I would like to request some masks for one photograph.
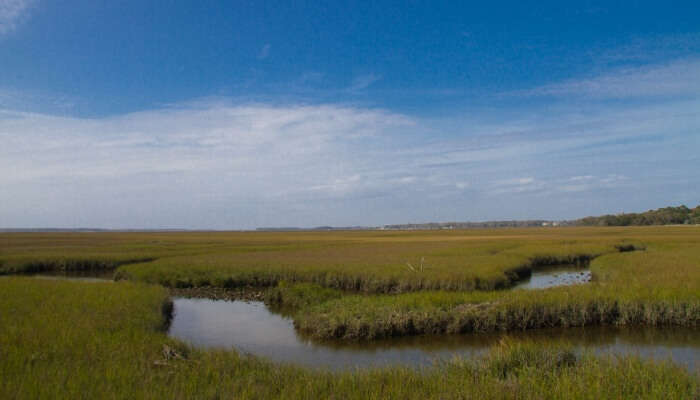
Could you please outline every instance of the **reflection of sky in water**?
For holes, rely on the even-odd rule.
[[[170,335],[199,347],[212,348],[235,348],[239,351],[256,355],[280,362],[292,362],[310,366],[329,367],[338,369],[356,366],[391,365],[427,366],[437,359],[450,359],[456,356],[467,358],[482,354],[504,334],[481,334],[408,337],[364,343],[351,344],[334,342],[318,343],[305,340],[296,333],[291,320],[271,312],[261,302],[222,301],[175,298],[175,314],[170,329]],[[589,327],[591,328],[546,329],[512,333],[507,335],[516,338],[527,338],[535,341],[564,342],[570,343],[580,349],[590,350],[599,355],[612,354],[637,354],[643,357],[664,360],[669,358],[692,369],[700,365],[700,330],[684,328],[647,328],[619,329],[608,327]]]
[[[541,289],[558,286],[563,286],[586,283],[591,280],[591,270],[571,265],[562,265],[560,266],[555,266],[540,270],[534,271],[530,277],[523,280],[514,287],[518,289]]]
[[[234,347],[239,351],[269,358],[276,361],[297,363],[313,366],[343,367],[392,364],[429,364],[434,357],[449,357],[454,353],[448,349],[428,351],[418,348],[340,347],[313,343],[298,336],[295,331],[291,320],[270,312],[263,303],[255,302],[232,302],[201,299],[175,299],[175,314],[170,329],[170,335],[198,346],[210,348],[225,348]],[[482,351],[483,346],[478,346],[473,350]],[[462,353],[467,353],[469,349],[462,349]]]
[[[280,347],[293,347],[297,346],[298,341],[293,333],[293,327],[291,321],[268,312],[264,304],[256,303],[213,301],[202,299],[178,299],[175,303],[175,315],[170,332],[174,335],[181,336],[196,345],[229,347],[233,345],[243,351],[253,351],[259,348]]]

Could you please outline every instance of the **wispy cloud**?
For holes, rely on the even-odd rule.
[[[314,163],[331,154],[337,156],[339,146],[348,146],[394,127],[405,126],[412,121],[406,117],[378,110],[365,110],[331,106],[306,106],[276,107],[260,105],[236,106],[194,104],[187,107],[134,113],[118,117],[98,119],[63,118],[37,114],[5,112],[0,115],[0,136],[7,145],[1,150],[4,168],[15,162],[21,173],[0,176],[2,182],[41,178],[93,176],[104,177],[151,172],[169,172],[227,170],[231,173],[239,168],[249,174],[277,172],[276,167]],[[24,161],[16,157],[21,154],[30,155]],[[34,156],[42,158],[43,162],[34,164]]]
[[[276,203],[275,216],[281,209],[279,205],[312,198],[362,195],[361,191],[382,187],[371,167],[364,145],[379,140],[379,136],[411,126],[414,122],[408,117],[384,111],[327,105],[311,106],[291,106],[194,104],[188,106],[142,112],[101,119],[70,118],[8,111],[0,112],[0,171],[0,185],[13,189],[0,194],[3,204],[15,204],[0,211],[0,225],[9,224],[18,209],[32,204],[13,201],[51,197],[52,207],[71,207],[72,193],[83,193],[83,199],[96,198],[103,204],[109,204],[111,196],[121,197],[125,204],[134,205],[128,196],[153,196],[143,206],[151,209],[166,198],[201,202],[201,207],[212,207],[220,202],[232,204],[243,202],[254,208],[266,202]],[[237,222],[240,227],[264,222],[259,219]],[[246,211],[232,211],[240,219]],[[85,211],[73,210],[74,215]],[[101,187],[99,194],[92,190]]]
[[[627,43],[612,47],[601,47],[592,49],[590,54],[591,58],[595,60],[600,64],[604,66],[618,65],[621,63],[657,63],[661,60],[669,60],[683,58],[690,54],[697,54],[700,49],[700,33],[692,32],[687,33],[679,33],[656,35],[647,35],[639,37],[631,38]]]
[[[368,88],[370,86],[381,79],[381,75],[371,74],[368,74],[355,77],[350,85],[347,90],[353,92],[361,91]]]
[[[545,187],[545,183],[538,180],[532,177],[525,177],[523,178],[515,178],[497,181],[492,184],[488,192],[493,195],[499,195],[519,193],[540,191]]]
[[[580,79],[573,79],[566,81],[547,85],[530,90],[519,92],[518,94],[530,96],[552,96],[565,97],[580,96],[598,99],[650,98],[687,96],[697,98],[700,94],[700,58],[677,60],[669,63],[623,68],[596,77]]]
[[[553,189],[563,192],[582,192],[600,189],[613,189],[624,185],[628,183],[628,179],[626,176],[615,174],[611,174],[604,177],[598,177],[590,175],[584,176],[577,176],[555,182],[553,182]]]
[[[27,14],[34,2],[34,0],[0,0],[0,37],[15,30],[21,21],[26,18]]]

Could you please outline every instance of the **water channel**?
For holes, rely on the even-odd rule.
[[[171,324],[169,335],[201,348],[234,348],[241,352],[263,357],[278,362],[295,363],[312,367],[339,369],[393,365],[416,366],[427,366],[438,360],[448,360],[454,357],[470,358],[484,354],[490,346],[497,343],[505,334],[487,334],[420,336],[356,344],[329,342],[319,343],[305,339],[296,332],[291,319],[272,312],[262,302],[253,302],[174,298],[174,317]],[[586,327],[588,328],[544,329],[508,334],[514,338],[552,343],[561,342],[569,343],[579,350],[589,350],[599,355],[614,354],[635,354],[645,358],[661,360],[669,359],[692,370],[700,367],[700,331],[696,329],[680,328],[655,328],[651,327],[627,329],[608,327]]]
[[[264,303],[253,301],[235,301],[183,298],[175,297],[174,301],[174,315],[168,332],[170,336],[182,340],[200,348],[215,349],[233,348],[245,354],[260,356],[276,362],[293,363],[316,368],[341,369],[398,365],[415,367],[428,366],[439,360],[449,360],[455,357],[468,358],[481,356],[504,336],[550,343],[568,343],[580,351],[590,351],[598,355],[633,355],[660,360],[670,360],[693,371],[700,370],[700,330],[692,328],[666,327],[636,327],[632,328],[596,327],[557,329],[541,329],[523,332],[405,337],[362,343],[332,342],[319,342],[308,340],[297,333],[290,318],[269,310]],[[581,284],[590,281],[590,271],[582,267],[570,266],[558,266],[537,271],[514,287],[522,290],[539,289],[560,285]],[[84,282],[113,282],[113,272],[97,273],[91,271],[80,273],[72,272],[31,274],[35,279],[72,280]]]
[[[558,286],[565,286],[589,283],[592,278],[591,270],[587,267],[578,266],[571,264],[557,265],[539,268],[533,271],[531,276],[520,281],[512,288],[529,290],[538,289],[543,289]]]

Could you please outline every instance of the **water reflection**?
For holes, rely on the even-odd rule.
[[[548,267],[534,271],[530,277],[524,279],[513,287],[517,289],[542,289],[551,287],[572,285],[586,283],[591,281],[591,272],[588,268],[569,264],[565,264]]]
[[[336,369],[389,365],[426,366],[438,359],[449,359],[457,356],[468,358],[482,355],[505,334],[482,334],[409,337],[365,343],[314,342],[306,339],[297,334],[290,319],[271,312],[261,302],[222,301],[174,298],[175,312],[169,335],[203,348],[235,348],[239,351],[264,357],[279,362],[291,362],[309,366]],[[644,358],[670,359],[692,370],[700,365],[700,333],[697,329],[665,328],[646,328],[624,329],[608,327],[592,327],[565,329],[547,329],[513,333],[507,336],[535,341],[560,342],[572,343],[576,348],[590,350],[600,355],[613,354],[637,354]]]

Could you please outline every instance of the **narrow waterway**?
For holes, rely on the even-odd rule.
[[[590,282],[592,278],[591,270],[586,266],[578,266],[571,264],[563,264],[539,268],[532,272],[531,276],[523,279],[516,284],[512,289],[524,289],[528,290],[539,289],[544,289],[552,287],[573,285],[580,284],[584,284]]]
[[[596,327],[534,330],[525,332],[484,334],[426,336],[407,337],[363,343],[331,342],[315,342],[300,336],[295,330],[291,319],[268,309],[263,302],[252,302],[182,298],[174,298],[174,315],[168,335],[202,348],[234,348],[243,353],[256,355],[278,362],[294,363],[317,368],[342,369],[398,365],[414,367],[428,366],[439,360],[449,360],[454,357],[469,358],[480,356],[505,336],[545,343],[568,343],[579,351],[590,351],[598,355],[637,355],[643,358],[672,361],[693,371],[700,369],[700,330],[691,328],[667,327],[636,327],[632,328]],[[537,271],[517,285],[515,289],[540,289],[561,285],[580,284],[590,281],[590,271],[584,267],[562,265]],[[37,279],[70,280],[85,282],[113,282],[113,272],[71,271],[29,275]]]
[[[331,342],[319,343],[308,340],[297,334],[290,319],[271,312],[262,302],[225,301],[219,300],[174,298],[174,315],[169,332],[171,336],[202,348],[234,348],[241,352],[264,357],[273,361],[295,363],[307,366],[333,369],[393,365],[400,365],[416,367],[429,365],[437,360],[448,360],[454,357],[470,358],[483,354],[505,334],[483,334],[411,337],[357,344]],[[588,327],[590,328],[546,329],[507,334],[512,338],[552,343],[571,343],[578,351],[587,350],[600,355],[620,355],[635,354],[645,358],[664,360],[669,359],[692,370],[700,367],[700,330],[684,328],[641,328],[625,329],[609,327]]]

